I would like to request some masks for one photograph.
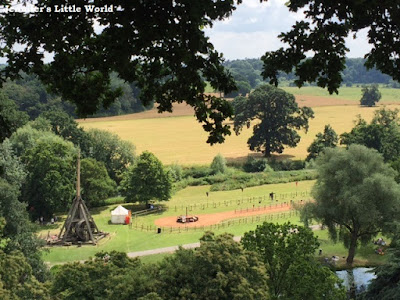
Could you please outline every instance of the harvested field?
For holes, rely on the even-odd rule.
[[[333,106],[351,105],[355,105],[355,102],[351,100],[342,99],[338,98],[325,97],[308,95],[295,95],[296,99],[296,101],[300,107],[308,106],[309,107]]]
[[[138,113],[109,117],[90,118],[84,119],[78,119],[77,121],[82,124],[95,122],[114,121],[132,120],[141,119],[164,118],[184,116],[194,116],[194,112],[193,108],[184,103],[182,103],[173,105],[173,113],[166,112],[162,113],[158,113],[157,108],[154,108],[150,110]],[[351,105],[355,105],[354,101],[344,99],[340,99],[328,97],[315,96],[309,95],[295,95],[296,99],[300,107],[305,106],[313,107],[326,106]]]
[[[136,153],[140,153],[145,150],[151,151],[165,164],[177,163],[185,165],[192,164],[210,164],[213,158],[219,153],[231,161],[238,160],[245,160],[249,154],[255,154],[248,149],[247,140],[252,134],[252,128],[244,128],[241,134],[237,137],[234,133],[226,137],[226,141],[222,144],[211,146],[205,142],[207,138],[207,134],[193,116],[184,116],[165,118],[149,118],[129,119],[131,115],[126,116],[105,118],[101,121],[97,119],[93,121],[89,120],[80,123],[85,129],[96,128],[110,131],[117,134],[124,140],[131,141],[136,147]],[[307,148],[314,139],[317,133],[323,131],[325,125],[329,123],[338,134],[351,130],[354,125],[354,121],[359,114],[368,121],[372,118],[374,111],[382,106],[369,108],[356,105],[324,106],[314,107],[315,118],[310,121],[308,134],[300,130],[301,140],[296,148],[285,148],[283,154],[277,156],[278,159],[291,158],[304,159],[307,155]],[[386,105],[391,109],[400,107],[398,105]],[[148,114],[152,112],[145,112],[140,114]],[[317,102],[314,98],[309,101]]]
[[[243,217],[269,214],[274,213],[287,212],[293,208],[289,205],[284,205],[280,207],[273,207],[257,208],[240,211],[233,211],[223,212],[211,214],[203,214],[195,215],[199,217],[199,219],[197,222],[189,223],[184,224],[176,222],[177,216],[166,217],[155,220],[155,225],[162,227],[186,227],[205,226],[217,224],[225,220]]]

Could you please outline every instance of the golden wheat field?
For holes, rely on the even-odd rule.
[[[255,154],[248,149],[247,142],[252,133],[252,129],[244,129],[238,137],[234,133],[226,138],[225,143],[211,146],[206,143],[207,133],[203,131],[201,124],[196,121],[192,109],[183,104],[178,104],[174,113],[158,114],[155,110],[134,114],[114,117],[78,120],[85,129],[95,128],[107,130],[117,134],[123,139],[132,142],[136,147],[136,153],[138,154],[145,150],[151,151],[165,164],[177,163],[185,165],[200,164],[209,164],[219,152],[229,160],[237,160],[244,159],[250,154]],[[283,154],[277,156],[283,158],[287,157],[303,159],[307,156],[307,148],[313,140],[318,132],[321,132],[326,124],[330,124],[338,134],[351,130],[358,114],[369,121],[372,117],[374,110],[384,106],[382,104],[374,108],[361,107],[353,101],[329,99],[319,97],[302,95],[297,98],[300,105],[312,106],[316,117],[310,121],[310,127],[308,133],[301,131],[301,141],[296,148],[286,148]],[[387,108],[400,108],[400,104],[388,104]]]

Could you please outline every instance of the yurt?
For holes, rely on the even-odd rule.
[[[116,224],[125,224],[126,217],[129,216],[129,210],[120,205],[114,209],[111,213],[111,223]]]

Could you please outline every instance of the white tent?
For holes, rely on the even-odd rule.
[[[111,213],[111,223],[116,224],[125,224],[125,219],[127,215],[128,217],[129,212],[128,210],[123,207],[123,206],[120,205],[114,209]]]

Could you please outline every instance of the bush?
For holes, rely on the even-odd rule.
[[[211,164],[211,169],[214,175],[215,174],[221,173],[223,174],[225,173],[227,169],[226,164],[226,159],[220,154],[219,154],[215,156]]]
[[[262,172],[268,167],[269,169],[268,161],[265,159],[257,159],[251,156],[248,156],[246,163],[243,166],[244,171],[249,173],[258,172]]]
[[[271,166],[267,164],[264,169],[263,172],[267,173],[274,172],[274,170]]]
[[[305,169],[316,169],[316,166],[315,159],[313,159],[309,160],[309,161],[305,163]]]
[[[270,166],[276,171],[284,171],[301,170],[305,168],[305,161],[301,160],[290,160],[288,159],[280,161],[274,159],[269,161]]]
[[[198,186],[205,185],[209,185],[209,183],[203,178],[187,178],[187,185],[192,186]]]
[[[245,174],[245,177],[241,174],[237,176],[232,176],[225,181],[220,183],[216,183],[211,186],[210,191],[223,191],[243,188],[257,186],[265,184],[270,184],[285,183],[297,181],[310,180],[316,179],[317,174],[315,170],[299,170],[295,171],[280,171],[271,173]]]
[[[188,177],[196,178],[200,178],[208,176],[212,174],[212,170],[207,166],[194,166],[186,168],[183,171],[183,178],[190,178]]]
[[[168,171],[171,176],[171,177],[173,180],[173,182],[181,181],[183,178],[183,171],[181,166],[175,163],[174,163],[167,168],[167,173]]]

